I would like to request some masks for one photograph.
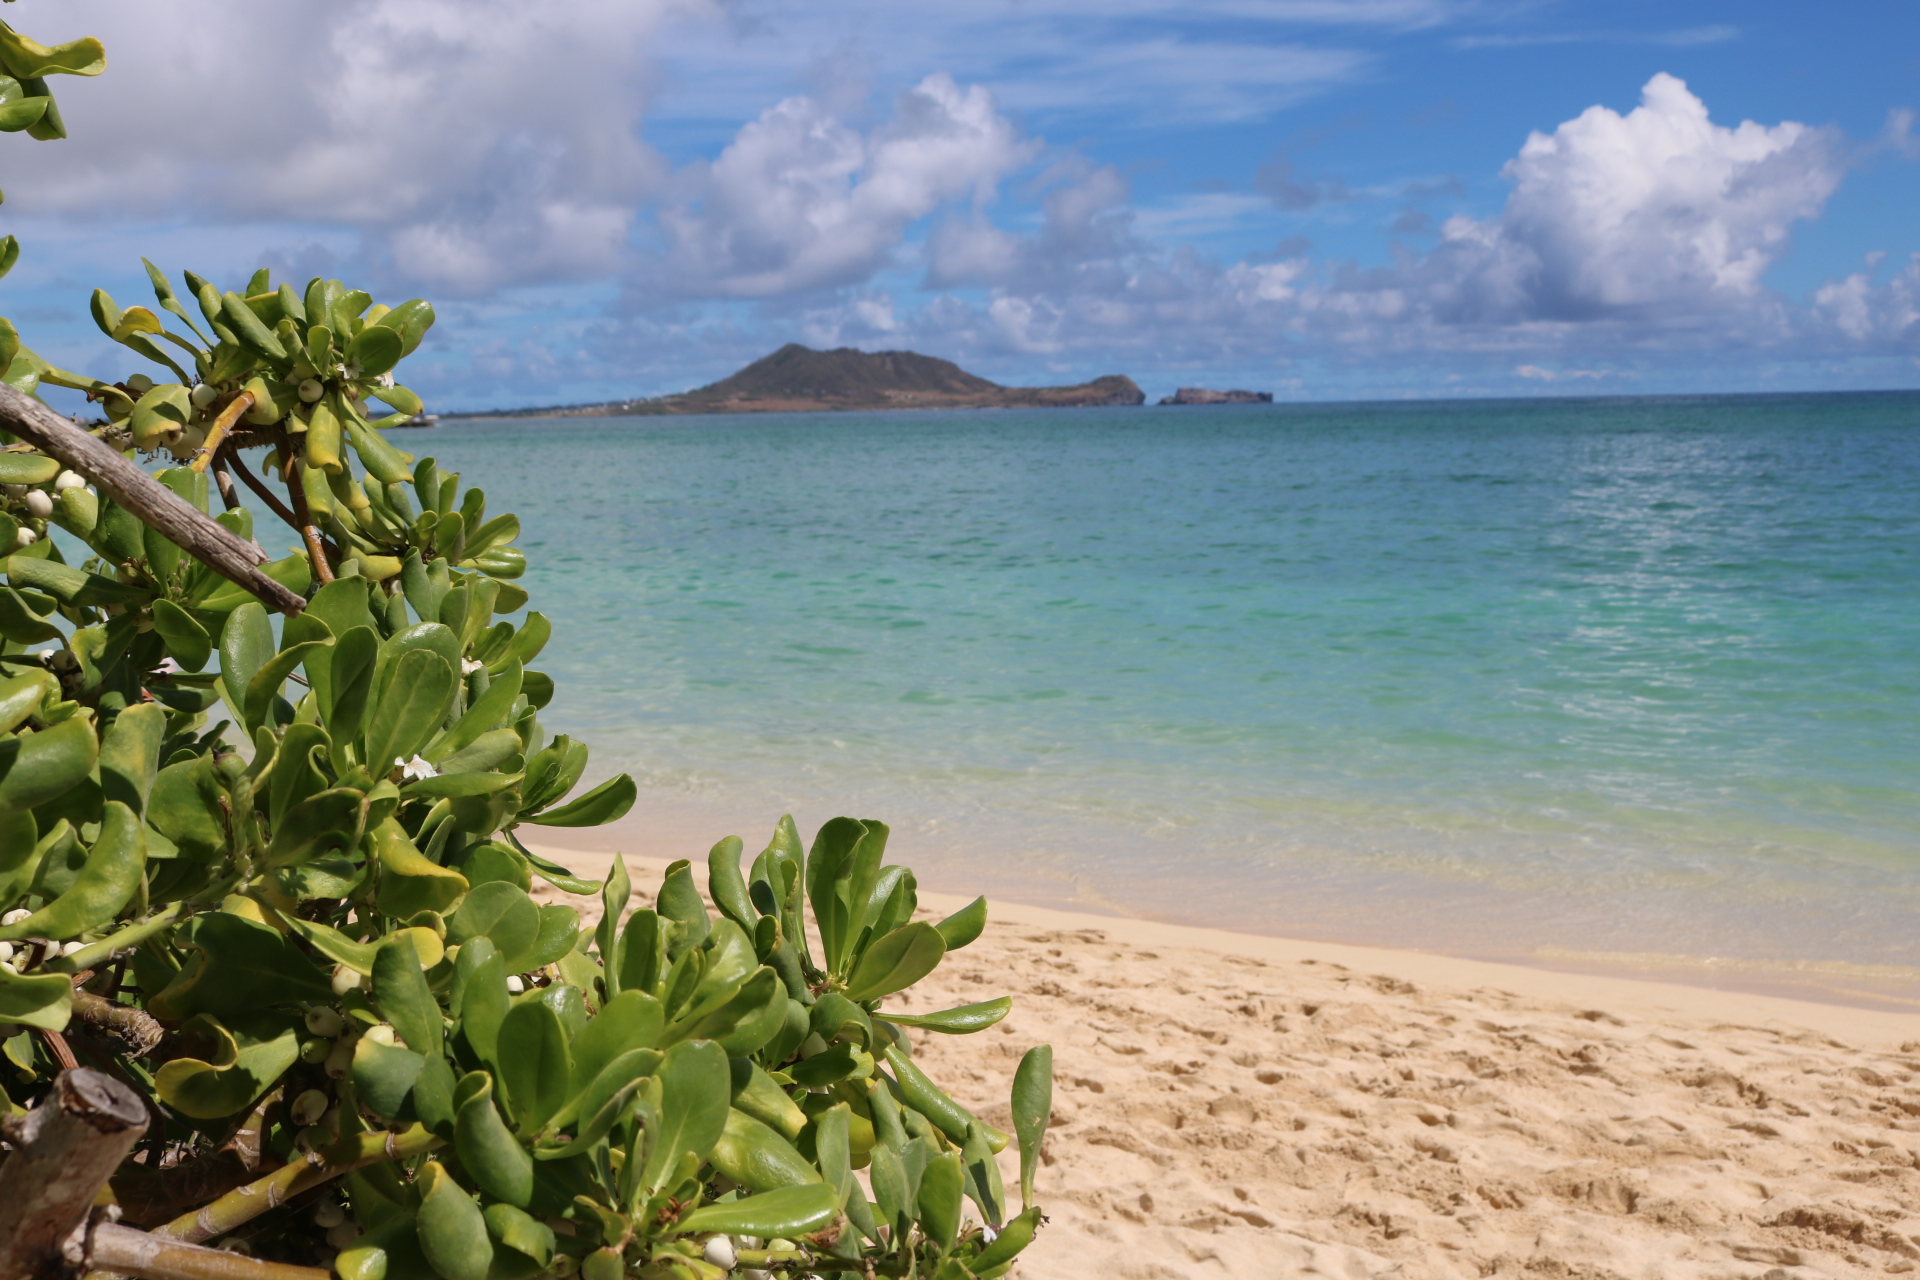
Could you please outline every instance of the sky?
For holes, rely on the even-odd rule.
[[[336,276],[389,302],[428,297],[441,321],[400,375],[438,410],[561,404],[675,392],[714,380],[785,343],[925,351],[1009,384],[1055,384],[1126,372],[1156,398],[1180,385],[1237,386],[1308,399],[1917,388],[1920,370],[1920,5],[1887,3],[1555,3],[1537,0],[952,0],[937,5],[871,0],[340,0],[324,5],[232,0],[20,0],[5,19],[45,44],[91,33],[107,45],[104,76],[54,79],[70,138],[0,137],[0,229],[20,237],[21,262],[0,285],[0,309],[46,359],[99,377],[125,377],[140,361],[93,328],[87,299],[103,286],[125,306],[150,297],[139,258],[238,288],[262,264],[301,287],[312,274]]]

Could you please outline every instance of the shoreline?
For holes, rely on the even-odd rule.
[[[1338,931],[1263,931],[1236,925],[1200,925],[1148,915],[1111,895],[1092,893],[1082,879],[1011,878],[933,835],[895,828],[888,856],[914,868],[928,900],[985,893],[992,905],[1081,917],[1104,928],[1124,927],[1129,931],[1171,929],[1301,949],[1344,950],[1359,955],[1418,957],[1436,972],[1454,964],[1551,976],[1677,988],[1728,997],[1743,996],[1920,1018],[1920,973],[1902,966],[1877,966],[1819,959],[1761,959],[1592,948],[1573,937],[1517,953],[1493,953],[1471,945],[1397,945]],[[648,795],[649,812],[598,828],[538,830],[533,842],[570,857],[630,851],[628,860],[661,866],[682,856],[699,864],[714,841],[728,834],[740,835],[753,855],[757,830],[723,818],[720,808]],[[808,834],[818,825],[811,814],[800,826]]]
[[[1134,945],[1188,948],[1275,965],[1328,964],[1405,982],[1498,992],[1511,997],[1620,1008],[1644,1016],[1712,1019],[1755,1025],[1776,1024],[1853,1040],[1865,1046],[1894,1051],[1907,1044],[1920,1053],[1920,1011],[1890,1010],[1630,976],[1562,970],[1405,949],[1281,937],[1160,922],[1139,917],[1031,905],[988,896],[990,920],[1009,926],[1067,932],[1091,930],[1121,934]],[[651,894],[671,862],[681,856],[693,861],[696,884],[705,885],[704,849],[692,854],[621,853],[637,892]],[[547,831],[527,844],[533,850],[593,879],[605,875],[609,853],[557,844]],[[937,918],[965,906],[972,897],[938,890],[920,890],[919,899]]]

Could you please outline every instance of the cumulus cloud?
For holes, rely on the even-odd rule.
[[[573,278],[611,271],[624,254],[635,206],[660,187],[665,167],[637,134],[649,84],[646,43],[670,15],[699,10],[706,0],[587,0],[535,10],[504,0],[345,0],[329,5],[263,5],[247,0],[179,0],[157,8],[82,1],[43,14],[32,30],[46,40],[97,30],[107,39],[111,70],[98,80],[60,85],[70,141],[14,148],[10,207],[72,219],[179,218],[351,227],[363,235],[365,260],[443,294],[474,294],[512,283]]]
[[[1401,246],[1390,264],[1370,268],[1288,254],[1221,265],[1183,248],[1169,251],[1126,234],[1072,239],[1054,233],[1052,210],[1040,232],[1020,236],[978,221],[957,220],[932,237],[930,284],[988,286],[992,297],[927,311],[946,339],[975,350],[1147,352],[1178,360],[1259,350],[1271,359],[1307,353],[1640,350],[1770,343],[1805,339],[1813,329],[1891,342],[1908,333],[1920,287],[1920,266],[1876,289],[1866,273],[1826,287],[1810,306],[1797,306],[1765,287],[1764,274],[1786,249],[1793,226],[1817,216],[1844,176],[1848,149],[1838,134],[1797,123],[1720,125],[1681,80],[1661,73],[1646,83],[1639,106],[1625,113],[1597,105],[1553,130],[1531,134],[1502,172],[1512,186],[1503,210],[1483,220],[1456,215],[1441,226],[1438,245],[1423,253]],[[1536,358],[1521,365],[1523,378],[1577,380],[1594,372]],[[1099,205],[1107,226],[1125,231],[1134,226],[1121,191]],[[1404,214],[1397,230],[1418,231],[1423,223]]]
[[[935,74],[899,97],[893,120],[863,136],[815,99],[796,95],[770,108],[744,127],[712,164],[697,164],[677,175],[672,196],[657,218],[670,246],[663,272],[673,291],[687,295],[764,298],[862,282],[893,258],[908,227],[947,203],[966,197],[980,205],[990,201],[998,182],[1033,158],[1038,144],[1022,138],[980,85],[963,89],[945,74]]]
[[[1533,133],[1503,172],[1515,185],[1503,213],[1495,220],[1450,219],[1428,278],[1442,310],[1461,320],[1586,320],[1624,312],[1736,305],[1759,294],[1762,275],[1785,248],[1792,224],[1816,216],[1844,176],[1844,162],[1836,135],[1791,121],[1768,127],[1748,120],[1733,128],[1713,124],[1704,103],[1677,78],[1661,73],[1647,82],[1640,107],[1624,115],[1596,105],[1549,134]]]

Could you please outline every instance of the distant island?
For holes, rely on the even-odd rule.
[[[1129,377],[1114,374],[1082,384],[1056,387],[1006,387],[966,372],[953,362],[908,351],[863,352],[852,348],[818,351],[791,343],[721,381],[677,395],[654,398],[441,415],[443,419],[566,417],[955,408],[1130,406],[1144,404],[1146,396]]]
[[[1256,392],[1236,389],[1223,391],[1193,387],[1182,387],[1172,396],[1162,398],[1158,403],[1163,406],[1170,405],[1232,405],[1272,403],[1273,397],[1271,392]]]

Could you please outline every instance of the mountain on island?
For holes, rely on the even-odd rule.
[[[969,373],[953,362],[908,351],[865,352],[852,348],[818,351],[792,343],[713,384],[669,397],[443,417],[610,416],[944,408],[1026,407],[1071,407],[1144,404],[1145,395],[1130,377],[1111,375],[1083,384],[1057,387],[1006,387]]]

